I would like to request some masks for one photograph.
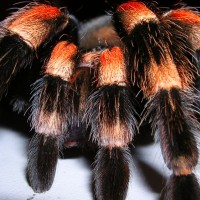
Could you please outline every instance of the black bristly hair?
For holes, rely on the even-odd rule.
[[[200,189],[198,181],[195,175],[193,174],[189,174],[191,175],[185,175],[179,176],[171,175],[169,180],[168,185],[165,189],[167,190],[165,197],[166,200],[173,200],[171,199],[180,200],[198,200],[200,196]]]
[[[54,177],[55,176],[57,160],[59,155],[59,150],[62,146],[61,140],[60,140],[56,137],[52,136],[48,137],[44,135],[39,135],[39,134],[34,136],[31,140],[29,145],[28,160],[27,170],[28,178],[29,183],[35,192],[39,192],[40,193],[49,190],[53,183]]]
[[[99,132],[103,123],[107,124],[111,127],[119,120],[126,128],[127,132],[126,134],[127,140],[131,141],[133,139],[134,135],[137,131],[137,118],[138,116],[135,109],[134,110],[134,105],[136,102],[132,92],[129,88],[121,86],[115,85],[105,86],[93,90],[87,100],[86,110],[85,115],[86,123],[91,127],[90,136],[93,141],[99,143],[99,145],[102,145],[101,136]]]
[[[6,93],[11,81],[21,69],[31,65],[33,59],[34,53],[34,52],[33,48],[29,46],[26,42],[24,42],[20,36],[11,32],[7,29],[3,27],[0,27],[0,80],[1,78],[0,87],[0,99]]]
[[[116,147],[111,149],[104,147],[102,147],[98,152],[96,156],[96,160],[94,164],[94,180],[96,184],[95,185],[95,192],[97,199],[102,200],[116,200],[116,199],[120,200],[124,200],[126,197],[129,182],[130,178],[130,168],[132,167],[131,163],[131,157],[130,152],[128,148],[124,148]]]

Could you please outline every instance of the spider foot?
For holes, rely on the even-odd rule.
[[[96,196],[98,200],[124,200],[126,197],[128,186],[130,174],[129,163],[130,165],[131,156],[130,156],[128,148],[114,148],[110,149],[105,147],[102,147],[99,151],[96,157],[94,172],[95,190]]]
[[[193,173],[188,175],[183,175],[177,176],[173,174],[170,178],[168,183],[166,196],[165,199],[166,200],[199,200],[200,198],[200,189],[199,184],[195,175]]]
[[[32,139],[30,143],[29,150],[28,159],[27,174],[30,185],[34,191],[40,193],[49,190],[53,182],[56,170],[56,166],[59,152],[59,141],[57,137],[49,136],[45,136],[40,134],[36,134]]]

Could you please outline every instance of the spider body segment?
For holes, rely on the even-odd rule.
[[[99,200],[121,200],[126,199],[130,175],[131,159],[129,146],[134,144],[134,136],[140,131],[139,127],[145,122],[149,122],[156,137],[160,143],[164,161],[172,173],[166,188],[165,200],[198,200],[200,196],[199,184],[193,171],[197,165],[199,156],[197,138],[199,131],[198,111],[199,101],[198,97],[200,33],[200,14],[194,9],[182,7],[166,12],[155,12],[149,5],[139,1],[125,1],[114,6],[111,16],[103,16],[81,24],[71,15],[52,5],[39,3],[32,3],[20,9],[1,22],[0,31],[0,96],[3,97],[8,89],[10,84],[20,71],[32,65],[35,58],[39,58],[43,64],[40,72],[34,80],[30,87],[31,93],[30,101],[16,99],[12,101],[14,110],[28,112],[30,124],[36,135],[31,140],[29,148],[27,172],[30,185],[35,192],[44,192],[50,189],[54,179],[59,152],[64,146],[68,148],[79,144],[79,140],[84,140],[95,145],[98,149],[93,169],[95,197]],[[138,91],[142,92],[145,103],[143,112],[139,113],[137,107],[140,102],[137,97]],[[78,133],[74,130],[78,128]]]

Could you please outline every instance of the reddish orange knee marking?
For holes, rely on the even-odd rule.
[[[139,2],[133,2],[129,1],[131,2],[124,3],[120,5],[117,9],[117,11],[121,12],[126,11],[132,10],[136,10],[141,12],[145,10],[149,10],[147,8],[143,3]]]
[[[115,84],[122,85],[126,85],[127,81],[126,74],[126,67],[123,54],[121,49],[119,47],[115,47],[111,49],[112,50],[107,49],[104,51],[102,53],[100,57],[99,79],[99,84],[100,86],[105,85],[110,85]]]
[[[170,16],[172,18],[182,21],[186,23],[195,24],[199,24],[200,22],[200,15],[199,15],[193,11],[185,10],[183,10],[179,9],[181,10],[176,10],[169,12],[168,16]]]
[[[152,21],[157,22],[158,20],[156,16],[151,10],[146,7],[146,5],[140,2],[130,2],[132,1],[125,3],[120,5],[117,9],[117,13],[119,14],[120,20],[122,23],[124,28],[128,34],[133,30],[136,25],[145,21],[146,22]]]
[[[58,16],[62,14],[60,10],[56,7],[49,6],[47,5],[42,5],[44,4],[36,6],[35,6],[21,14],[20,15],[19,17],[22,19],[25,18],[33,19],[34,20],[38,19],[41,20],[47,20],[52,18],[56,18]]]
[[[73,58],[77,53],[77,48],[74,44],[70,43],[65,42],[67,41],[62,41],[56,45],[51,54],[51,57],[49,61],[46,66],[45,73],[48,74],[55,76],[59,76],[61,78],[66,81],[70,81],[73,74],[75,68]]]

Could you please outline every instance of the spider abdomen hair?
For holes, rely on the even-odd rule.
[[[56,170],[56,166],[59,153],[59,139],[55,137],[36,134],[31,140],[29,146],[28,161],[27,170],[28,180],[30,184],[34,191],[38,193],[48,191],[51,186],[53,182]]]
[[[81,24],[79,32],[79,37],[81,38],[79,47],[86,49],[90,49],[98,47],[96,46],[106,47],[119,46],[123,46],[123,44],[120,39],[118,35],[114,29],[112,22],[112,17],[108,15],[105,15],[97,17],[94,19],[90,20],[87,22]]]
[[[129,166],[131,162],[131,156],[129,151],[128,148],[114,148],[110,149],[105,147],[102,147],[98,152],[96,156],[95,166],[94,171],[95,188],[95,193],[98,200],[124,200],[126,197],[130,175],[130,171]]]

